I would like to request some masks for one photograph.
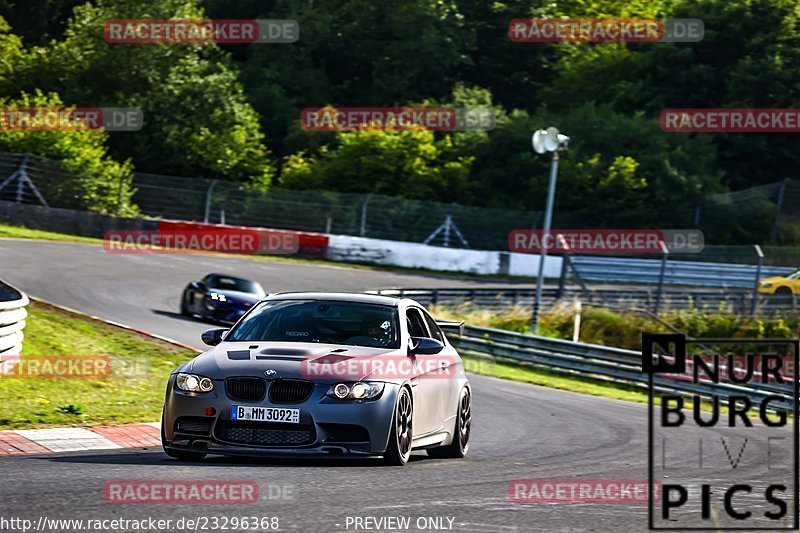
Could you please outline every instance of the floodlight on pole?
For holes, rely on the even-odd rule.
[[[533,313],[532,331],[535,335],[538,330],[540,305],[543,291],[544,275],[544,270],[547,253],[547,243],[551,227],[559,158],[559,152],[567,149],[570,140],[568,136],[561,134],[556,127],[550,127],[545,130],[538,130],[533,134],[532,141],[533,150],[540,154],[551,153],[552,157],[551,170],[541,240],[542,246],[540,252],[540,258]]]

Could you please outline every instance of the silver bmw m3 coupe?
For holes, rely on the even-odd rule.
[[[166,454],[182,460],[200,460],[208,454],[265,456],[333,456],[382,458],[386,464],[405,465],[413,450],[426,450],[429,456],[459,458],[468,453],[471,424],[471,390],[461,358],[444,333],[455,334],[462,324],[434,320],[422,306],[412,299],[360,294],[325,293],[283,293],[266,296],[230,329],[212,329],[203,334],[204,343],[214,347],[176,369],[169,377],[162,421],[162,441]]]

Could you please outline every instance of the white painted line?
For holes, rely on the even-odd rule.
[[[54,452],[112,449],[118,449],[122,447],[103,436],[83,428],[56,428],[52,429],[32,430],[16,430],[18,434]]]

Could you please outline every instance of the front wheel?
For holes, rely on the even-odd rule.
[[[433,458],[462,458],[467,454],[469,447],[469,440],[471,428],[471,396],[468,388],[464,387],[461,392],[459,399],[456,424],[455,429],[455,433],[451,444],[434,448],[427,449],[428,455]]]
[[[181,315],[186,316],[191,316],[191,313],[188,308],[186,301],[186,295],[184,294],[181,299],[180,308]]]
[[[384,455],[384,461],[385,465],[400,466],[405,465],[408,461],[411,454],[411,447],[413,431],[412,425],[413,405],[410,393],[406,388],[401,388],[392,421],[392,427],[386,452]]]

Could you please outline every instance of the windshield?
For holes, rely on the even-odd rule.
[[[226,341],[270,341],[293,342],[313,342],[397,349],[399,344],[397,309],[381,305],[331,301],[280,300],[264,302],[245,317],[228,335]]]
[[[253,294],[264,297],[265,293],[262,287],[257,283],[242,279],[230,277],[213,277],[209,283],[209,288],[214,289],[236,291]]]

